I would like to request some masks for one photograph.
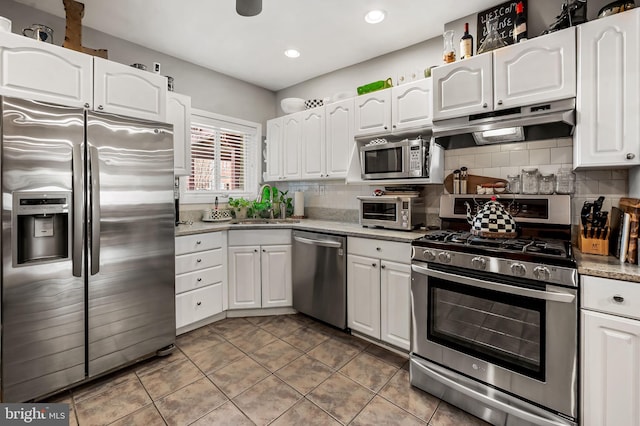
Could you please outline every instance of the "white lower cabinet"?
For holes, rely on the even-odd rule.
[[[217,232],[204,234],[176,237],[176,279],[175,283],[176,297],[176,328],[179,332],[180,329],[222,312],[227,309],[227,256],[226,248],[227,244],[227,232]]]
[[[246,309],[280,307],[292,307],[291,230],[230,230],[229,235],[228,257],[229,261],[229,309]]]
[[[582,405],[582,426],[625,426],[640,425],[640,284],[595,277],[582,277]]]
[[[353,330],[385,342],[402,349],[409,350],[410,342],[410,285],[411,281],[410,266],[410,244],[354,237],[349,237],[348,241],[347,274],[348,304],[347,308],[348,326]]]

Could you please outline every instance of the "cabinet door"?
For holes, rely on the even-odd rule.
[[[261,289],[260,246],[244,246],[242,247],[228,247],[229,297],[229,309],[236,309],[257,308],[261,308]]]
[[[626,167],[640,165],[640,106],[638,102],[640,93],[640,8],[589,22],[578,27],[578,83],[576,125],[574,140],[574,167]]]
[[[191,159],[190,155],[191,131],[191,97],[172,92],[168,92],[167,96],[167,122],[174,125],[174,172],[175,176],[189,176],[191,173]]]
[[[166,122],[167,78],[161,75],[141,70],[125,65],[95,57],[94,62],[94,108],[98,110],[127,116],[155,121]]]
[[[282,178],[282,169],[283,153],[282,149],[283,139],[283,118],[278,118],[267,121],[267,132],[265,162],[266,170],[264,174],[264,181],[276,181]]]
[[[330,104],[325,106],[326,133],[325,137],[326,155],[326,159],[325,178],[342,178],[346,177],[349,157],[352,149],[355,144],[353,133],[354,125],[354,100],[353,98]]]
[[[93,107],[93,58],[89,55],[45,43],[10,33],[0,33],[0,95],[49,102],[68,106],[89,108]]]
[[[355,104],[355,136],[388,133],[391,128],[391,90],[387,89],[356,97]]]
[[[275,307],[285,307],[292,306],[292,274],[291,245],[277,245],[275,246],[262,246],[261,259],[262,295],[262,308]]]
[[[640,321],[582,310],[583,333],[582,392],[583,426],[631,426],[640,424]]]
[[[303,112],[288,115],[283,118],[283,142],[282,146],[283,152],[283,170],[282,179],[289,180],[299,179],[301,175],[300,164],[300,141],[302,130],[302,125],[301,121]]]
[[[494,59],[494,106],[496,110],[576,97],[576,62],[575,27],[570,28],[493,51]]]
[[[493,111],[492,53],[486,53],[467,59],[432,69],[434,106],[433,114],[435,120],[466,116],[473,114]]]
[[[392,88],[392,127],[393,131],[409,129],[419,127],[431,126],[433,117],[433,103],[432,82],[432,78],[428,78]]]
[[[301,152],[302,166],[301,175],[302,179],[317,179],[324,177],[325,163],[325,125],[324,108],[320,107],[303,112],[301,123]]]
[[[357,331],[375,338],[380,339],[380,263],[379,259],[364,257],[353,255],[348,255],[347,264],[347,296],[348,306],[347,310],[348,324],[351,329]]]
[[[410,348],[410,334],[411,308],[410,301],[411,269],[410,265],[386,261],[382,261],[380,278],[381,288],[381,340],[408,351]]]

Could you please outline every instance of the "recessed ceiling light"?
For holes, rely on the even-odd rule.
[[[385,18],[386,16],[386,12],[382,10],[370,10],[365,16],[365,20],[367,23],[374,24],[382,22]]]
[[[290,58],[297,58],[300,56],[300,52],[298,50],[294,49],[288,49],[284,51],[285,56],[286,56]]]

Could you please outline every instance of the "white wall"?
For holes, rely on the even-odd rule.
[[[129,65],[133,63],[143,63],[151,70],[153,62],[160,62],[162,66],[162,74],[175,77],[175,92],[192,96],[192,107],[263,124],[276,115],[276,98],[273,92],[228,76],[129,42],[83,26],[83,46],[96,49],[108,49],[109,60]],[[11,0],[0,0],[0,14],[12,20],[12,32],[21,34],[22,29],[35,23],[47,25],[54,30],[54,44],[61,45],[64,40],[65,30],[65,20]],[[62,0],[56,0],[60,5],[60,9],[64,9]],[[42,70],[43,78],[46,78],[46,70]]]

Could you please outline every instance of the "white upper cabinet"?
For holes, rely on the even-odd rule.
[[[325,144],[326,148],[325,152],[326,156],[325,169],[325,178],[342,178],[346,177],[348,166],[348,161],[354,142],[354,101],[352,98],[329,104],[325,106],[325,121],[326,125]]]
[[[291,180],[300,179],[301,175],[300,159],[300,155],[302,128],[302,118],[305,111],[293,114],[283,117],[283,129],[282,148],[283,156],[282,180]]]
[[[359,96],[355,98],[355,135],[359,136],[388,133],[391,131],[391,122],[392,118],[391,109],[391,90],[381,90],[376,92]]]
[[[167,80],[164,76],[141,70],[135,68],[96,57],[94,61],[94,109],[107,112],[138,118],[163,122],[166,121],[167,93]]]
[[[392,131],[398,131],[423,127],[431,127],[433,118],[433,104],[432,81],[431,77],[392,88],[392,103],[391,107],[392,115]]]
[[[302,112],[301,125],[301,158],[302,162],[301,179],[315,179],[324,177],[325,163],[325,118],[324,113],[325,111],[323,107],[306,110]]]
[[[281,117],[267,121],[267,134],[265,156],[265,166],[264,181],[270,182],[282,179],[282,169],[283,155],[282,151],[283,137],[283,118]]]
[[[508,108],[531,105],[576,97],[576,64],[575,27],[567,29],[509,46],[433,69],[432,73],[434,81],[434,119],[439,120],[484,113]]]
[[[92,108],[93,104],[93,57],[88,55],[11,33],[0,33],[0,95],[23,98],[77,107]]]
[[[493,96],[492,67],[493,57],[491,53],[486,53],[447,65],[442,66],[432,69],[434,109],[433,114],[435,119],[442,119],[466,116],[471,114],[487,112],[493,110]]]
[[[578,27],[578,75],[577,122],[574,139],[574,168],[602,167],[628,167],[640,165],[640,72],[640,8],[628,11],[586,23]]]
[[[174,172],[175,176],[190,176],[190,150],[191,130],[190,126],[191,116],[191,97],[172,92],[168,92],[167,97],[167,122],[173,124],[174,138]]]
[[[494,60],[494,87],[495,91],[494,106],[496,110],[576,97],[576,40],[574,27],[541,37],[537,37],[493,52]]]

